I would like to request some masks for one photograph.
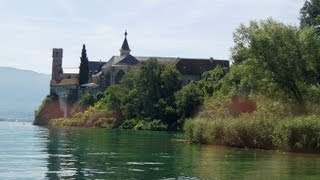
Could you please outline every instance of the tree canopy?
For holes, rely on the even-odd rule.
[[[124,118],[128,120],[133,119],[139,119],[147,121],[156,120],[160,120],[165,124],[169,126],[175,126],[176,124],[177,117],[175,109],[175,102],[174,93],[181,88],[180,81],[180,74],[172,64],[161,64],[155,59],[151,59],[141,63],[139,67],[127,73],[122,79],[119,84],[110,86],[106,91],[106,96],[99,102],[104,104],[110,109],[121,112]]]
[[[241,74],[242,78],[238,78],[238,83],[247,86],[251,90],[268,91],[271,95],[275,89],[287,96],[293,101],[303,107],[304,103],[304,92],[306,87],[320,82],[319,70],[320,56],[320,43],[319,38],[314,30],[309,28],[300,29],[296,27],[286,25],[271,19],[260,21],[252,21],[249,26],[241,25],[234,34],[235,45],[232,52],[233,59],[238,66],[234,67],[233,73]],[[236,70],[241,68],[241,72]]]
[[[302,8],[301,7],[300,14],[300,23],[301,27],[310,27],[314,28],[317,32],[320,37],[320,0],[307,0]]]

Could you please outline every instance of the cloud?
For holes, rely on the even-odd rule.
[[[61,8],[68,14],[71,15],[75,15],[76,10],[72,1],[73,0],[56,0],[56,1]]]

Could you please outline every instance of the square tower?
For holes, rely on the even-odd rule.
[[[54,81],[59,82],[61,80],[60,77],[62,73],[63,75],[62,63],[63,53],[63,49],[61,48],[53,48],[52,55],[53,60],[52,61],[52,80],[56,80]]]

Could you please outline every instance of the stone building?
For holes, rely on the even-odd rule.
[[[181,73],[182,77],[183,84],[186,84],[192,81],[196,81],[201,79],[202,74],[206,71],[214,69],[218,65],[224,67],[229,68],[229,60],[217,60],[212,58],[206,59],[184,58],[148,56],[135,56],[131,55],[131,50],[130,50],[127,38],[127,32],[125,32],[125,38],[121,47],[120,52],[120,56],[112,56],[103,67],[102,65],[101,71],[92,77],[92,82],[99,85],[100,89],[104,89],[110,85],[118,83],[125,74],[133,68],[137,66],[140,62],[149,60],[150,58],[154,58],[163,63],[172,63],[176,65],[177,70]]]
[[[52,78],[50,84],[50,92],[62,96],[66,96],[70,97],[79,96],[86,92],[95,93],[105,89],[110,85],[118,83],[127,72],[138,66],[140,62],[146,61],[151,58],[155,58],[161,63],[173,63],[182,76],[182,83],[186,84],[192,81],[200,80],[203,73],[213,69],[218,65],[229,69],[229,60],[219,60],[211,58],[205,59],[190,58],[168,57],[146,56],[135,56],[131,55],[131,52],[127,38],[127,32],[125,32],[124,40],[120,49],[120,55],[111,57],[107,62],[99,61],[89,61],[89,83],[79,86],[78,81],[78,72],[74,73],[64,73],[62,66],[63,49],[53,49],[52,72]]]
[[[52,64],[52,77],[50,83],[50,94],[54,94],[59,96],[60,98],[73,99],[77,99],[78,83],[78,73],[64,73],[63,70],[62,65],[63,53],[63,49],[60,49],[54,48],[52,54],[52,59],[53,57]]]

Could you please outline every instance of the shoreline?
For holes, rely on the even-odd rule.
[[[218,143],[205,143],[193,142],[189,140],[186,134],[186,132],[180,131],[168,131],[148,130],[126,129],[122,128],[115,128],[95,127],[91,127],[73,126],[53,125],[48,125],[44,126],[39,127],[54,128],[77,129],[107,129],[117,131],[136,131],[141,132],[145,131],[152,132],[176,133],[181,133],[181,134],[184,138],[182,142],[182,143],[186,143],[203,146],[212,146],[224,148],[229,148],[242,150],[267,151],[279,152],[288,153],[307,154],[320,154],[320,150],[304,149],[300,149],[280,148],[255,148],[236,146],[232,146],[224,144]],[[37,126],[39,125],[34,125]]]

